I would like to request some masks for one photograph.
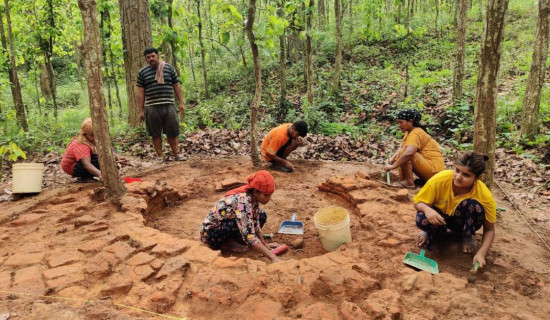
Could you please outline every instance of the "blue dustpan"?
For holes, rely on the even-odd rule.
[[[287,234],[303,235],[304,224],[302,223],[304,222],[296,221],[296,217],[297,215],[295,212],[292,217],[292,220],[287,220],[283,221],[278,231],[278,233]]]

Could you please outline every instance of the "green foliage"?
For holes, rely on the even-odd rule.
[[[27,159],[26,153],[22,150],[13,142],[9,142],[8,144],[3,144],[5,145],[0,144],[0,183],[3,179],[3,175],[1,169],[3,165],[3,161],[7,154],[7,160],[13,162],[17,161],[18,157],[19,158]]]

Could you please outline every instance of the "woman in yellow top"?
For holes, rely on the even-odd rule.
[[[473,258],[473,263],[479,262],[480,267],[485,266],[485,257],[492,244],[495,235],[496,203],[490,191],[480,179],[481,174],[485,171],[486,163],[488,156],[480,153],[468,152],[463,155],[453,170],[445,170],[438,173],[429,180],[414,199],[415,207],[418,211],[416,217],[416,226],[422,230],[416,242],[420,246],[426,245],[429,250],[433,242],[434,233],[448,229],[462,235],[462,250],[466,253],[473,253],[476,248],[476,242],[473,238],[474,232],[483,226],[483,234],[481,246]]]
[[[400,111],[397,115],[397,121],[400,129],[405,133],[401,148],[389,159],[389,165],[385,166],[386,171],[390,171],[399,168],[401,181],[397,182],[400,186],[413,189],[415,188],[413,173],[424,181],[429,180],[435,174],[444,169],[443,155],[438,144],[423,128],[420,124],[421,114],[417,110],[408,109]]]

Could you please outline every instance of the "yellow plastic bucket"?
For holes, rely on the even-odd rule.
[[[352,241],[350,229],[350,219],[348,211],[344,208],[340,207],[327,207],[321,209],[314,214],[314,224],[318,231],[324,249],[328,251],[335,251],[342,243],[348,243]]]
[[[38,193],[42,191],[42,183],[44,167],[44,164],[40,163],[17,163],[12,166],[13,179],[12,184],[12,193]]]

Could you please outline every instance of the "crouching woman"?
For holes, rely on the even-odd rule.
[[[203,222],[200,233],[201,241],[208,245],[213,249],[224,249],[239,252],[245,251],[250,247],[267,257],[273,262],[279,261],[278,257],[269,250],[279,247],[276,243],[268,243],[264,240],[261,229],[267,218],[266,212],[258,208],[260,204],[268,204],[275,189],[274,177],[265,170],[261,170],[247,178],[247,185],[228,191],[224,196],[210,211]]]
[[[476,243],[473,237],[476,231],[483,227],[483,235],[481,245],[473,257],[473,264],[478,262],[480,267],[485,266],[485,258],[492,244],[495,235],[496,203],[490,191],[480,179],[486,167],[488,156],[480,153],[468,152],[463,155],[455,166],[454,170],[445,170],[438,173],[431,178],[421,190],[414,199],[415,207],[418,211],[416,217],[416,226],[422,230],[417,239],[417,244],[421,246],[425,245],[429,250],[434,240],[434,234],[444,232],[448,229],[462,236],[462,251],[466,253],[473,253],[476,249]]]

